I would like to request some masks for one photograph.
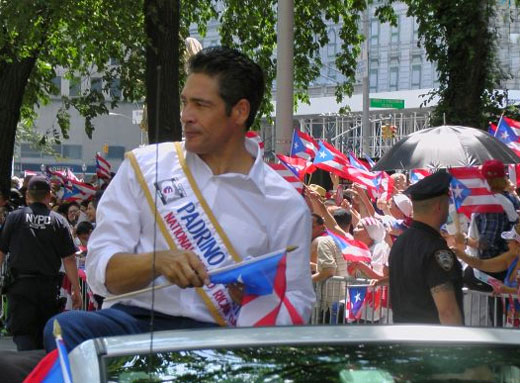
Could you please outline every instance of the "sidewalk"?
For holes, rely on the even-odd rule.
[[[3,351],[16,351],[16,347],[12,340],[12,337],[6,336],[0,336],[0,352]]]

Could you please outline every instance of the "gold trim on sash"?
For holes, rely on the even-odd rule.
[[[129,161],[136,175],[138,182],[145,194],[146,199],[150,208],[157,219],[156,221],[162,234],[171,250],[178,250],[166,227],[164,222],[158,211],[153,198],[139,166],[136,158],[133,152],[129,152],[125,154]],[[210,313],[218,324],[221,326],[227,326],[225,319],[220,314],[216,307],[215,307],[205,291],[201,288],[196,288],[197,292],[207,306]],[[194,189],[196,196],[199,191]]]
[[[234,261],[238,263],[242,261],[242,260],[238,255],[224,231],[216,219],[203,196],[202,195],[196,183],[190,170],[186,164],[180,141],[174,143],[177,152],[177,156],[180,164],[189,182],[191,187],[195,194],[203,209],[216,230]]]

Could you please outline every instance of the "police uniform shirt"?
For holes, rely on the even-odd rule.
[[[460,264],[453,253],[448,247],[446,242],[436,230],[428,225],[414,220],[411,227],[400,236],[393,245],[389,258],[390,288],[390,297],[393,310],[394,322],[425,323],[440,323],[437,310],[430,289],[434,287],[448,282],[452,283],[459,308],[462,308],[462,269]]]
[[[29,206],[12,212],[7,218],[0,240],[0,250],[5,254],[10,253],[9,263],[14,274],[30,274],[43,275],[52,277],[57,276],[61,265],[61,259],[74,254],[76,250],[65,218],[55,212],[50,210],[43,203],[34,203]]]

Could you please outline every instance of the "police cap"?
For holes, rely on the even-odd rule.
[[[51,189],[50,183],[48,179],[46,177],[42,176],[33,176],[29,181],[27,186],[27,190],[32,191],[50,191]]]
[[[449,193],[449,187],[452,176],[444,171],[439,171],[422,179],[408,188],[405,193],[409,195],[413,201],[418,201],[425,200],[443,195]]]

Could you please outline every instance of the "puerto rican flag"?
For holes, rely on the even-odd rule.
[[[469,217],[473,213],[487,213],[489,212],[496,213],[505,212],[499,200],[490,189],[485,179],[482,177],[481,172],[478,167],[464,167],[462,168],[452,168],[449,171],[453,177],[450,185],[452,196],[457,212],[462,213]]]
[[[264,143],[262,139],[257,132],[253,131],[247,131],[246,134],[246,138],[247,138],[257,143],[259,147],[260,153],[260,154],[263,158],[264,152]]]
[[[314,160],[313,165],[317,168],[332,172],[343,178],[349,178],[347,172],[345,171],[349,164],[348,158],[342,153],[329,143],[320,140],[319,145],[319,150]]]
[[[304,159],[296,157],[291,157],[279,154],[276,155],[276,156],[282,164],[283,164],[289,169],[303,181],[306,174],[310,174],[316,170],[312,165],[312,163],[307,161]]]
[[[369,166],[369,169],[367,170],[370,170],[374,167],[376,163],[375,162],[369,155],[365,154],[364,156]]]
[[[86,200],[94,196],[97,190],[94,186],[80,181],[69,180],[70,188],[65,188],[64,196],[61,198],[65,201],[81,201]]]
[[[520,187],[520,164],[509,164],[508,167],[508,174],[509,178],[515,187]]]
[[[242,262],[238,264],[222,268],[209,273],[211,282],[217,284],[243,283],[244,287],[244,293],[238,318],[237,326],[269,326],[279,324],[291,324],[295,325],[304,323],[300,315],[286,296],[286,268],[287,252],[285,248],[271,253]]]
[[[299,157],[311,161],[315,158],[319,150],[319,146],[313,138],[309,135],[300,131],[295,129],[293,132],[291,149],[290,154],[291,157]]]
[[[490,122],[489,124],[488,133],[493,136],[495,136],[496,131],[497,129],[497,125]]]
[[[347,299],[345,310],[345,315],[346,319],[351,320],[359,320],[361,317],[363,307],[365,303],[367,292],[367,287],[349,287],[347,290],[348,294]]]
[[[327,234],[332,238],[338,247],[341,251],[344,259],[349,262],[371,262],[371,253],[369,249],[363,242],[356,240],[347,238],[343,236],[328,230],[326,230]]]
[[[520,156],[520,122],[511,119],[503,116],[498,123],[497,128],[495,133],[495,137],[504,143],[518,155]]]
[[[410,184],[414,184],[417,182],[430,175],[432,173],[427,169],[413,169],[412,171],[411,169],[409,176]]]
[[[96,173],[98,178],[103,179],[110,179],[111,177],[111,165],[107,160],[102,157],[102,156],[99,152],[97,153],[96,154]]]
[[[301,194],[303,193],[303,183],[299,173],[297,169],[292,166],[281,161],[281,163],[266,163],[274,170],[284,179],[288,182]]]
[[[365,171],[369,171],[369,169],[367,165],[366,165],[360,160],[350,151],[348,153],[348,158],[351,166],[353,166],[358,169]]]

